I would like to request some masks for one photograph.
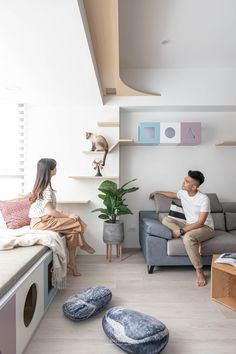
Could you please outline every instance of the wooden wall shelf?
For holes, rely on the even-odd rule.
[[[104,154],[104,151],[82,151],[82,153],[87,154],[93,154],[91,155],[96,154]]]
[[[134,144],[134,140],[132,139],[119,139],[116,143],[109,148],[109,152],[110,152],[115,149],[118,145],[130,145]]]
[[[217,146],[236,146],[236,140],[226,140],[219,143],[214,144]]]
[[[119,127],[119,122],[105,121],[102,122],[102,121],[98,122],[97,121],[97,125],[100,127]]]
[[[101,177],[97,176],[68,176],[68,178],[79,179],[98,179],[102,180],[111,179],[117,179],[120,177],[118,176],[99,176]]]
[[[56,204],[87,204],[91,201],[89,200],[60,200],[56,202],[58,203]]]
[[[119,145],[140,145],[137,143],[135,143],[133,139],[119,139],[117,142],[110,147],[108,152],[110,153],[111,152]],[[104,151],[82,151],[83,153],[88,154],[104,154]]]

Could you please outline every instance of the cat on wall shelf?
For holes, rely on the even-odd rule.
[[[108,148],[108,143],[105,137],[101,135],[97,135],[91,132],[86,132],[86,139],[88,139],[92,144],[91,151],[104,151],[102,166],[105,166],[106,157],[108,153],[109,147]]]

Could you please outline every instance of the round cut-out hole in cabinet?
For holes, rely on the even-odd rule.
[[[37,301],[37,288],[35,283],[33,284],[32,284],[27,294],[24,307],[24,323],[27,328],[31,322],[34,315]]]

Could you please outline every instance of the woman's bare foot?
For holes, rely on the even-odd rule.
[[[206,279],[202,268],[198,268],[197,270],[196,268],[196,283],[198,287],[202,287],[206,285],[207,281],[206,283]]]
[[[70,264],[68,264],[67,267],[72,273],[73,276],[81,276],[81,273],[78,272],[76,268],[77,267]]]
[[[94,254],[95,252],[95,250],[90,246],[86,243],[85,243],[81,246],[80,247],[80,248],[90,254]]]

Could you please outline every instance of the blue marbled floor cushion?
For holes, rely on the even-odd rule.
[[[142,313],[120,307],[113,307],[107,311],[103,318],[103,323],[102,321],[103,328],[106,334],[113,342],[127,353],[144,354],[156,354],[162,351],[168,342],[169,336],[169,331],[163,323],[152,317]]]
[[[66,317],[70,318],[72,320],[79,321],[87,319],[100,311],[107,306],[112,297],[111,291],[107,288],[103,286],[96,286],[85,289],[79,293],[73,295],[68,298],[63,305],[63,311]]]

